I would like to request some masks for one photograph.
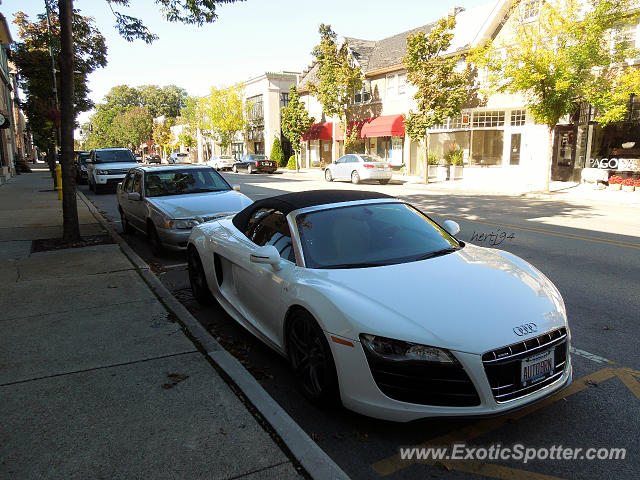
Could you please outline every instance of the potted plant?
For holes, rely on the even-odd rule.
[[[462,149],[457,148],[449,151],[449,162],[452,164],[449,168],[450,172],[449,177],[452,180],[457,180],[462,179],[463,173],[463,163],[464,153]]]
[[[639,178],[634,181],[635,191],[638,194],[640,194],[640,178]]]
[[[622,190],[628,192],[633,192],[635,188],[635,180],[632,178],[627,178],[622,181]]]
[[[435,178],[437,174],[438,156],[435,152],[429,152],[427,156],[427,160],[428,176],[431,180],[431,178]]]
[[[608,184],[609,182],[609,190],[621,190],[621,185],[623,180],[620,176],[616,175],[612,175],[614,176],[609,177]]]

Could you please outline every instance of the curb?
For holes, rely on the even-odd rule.
[[[306,433],[264,389],[246,369],[213,338],[209,333],[171,293],[152,272],[149,266],[125,241],[82,192],[77,191],[77,195],[87,206],[97,220],[117,242],[123,252],[138,270],[151,289],[180,320],[188,332],[202,347],[206,351],[209,358],[225,373],[269,424],[311,478],[319,480],[350,479],[347,475]]]

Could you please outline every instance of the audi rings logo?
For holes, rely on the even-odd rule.
[[[519,326],[513,328],[513,332],[517,335],[519,336],[523,336],[528,334],[533,333],[538,331],[537,325],[534,323],[529,323]]]

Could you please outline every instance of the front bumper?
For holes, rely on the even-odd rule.
[[[332,342],[330,334],[326,334],[333,353],[340,383],[341,398],[345,407],[361,414],[380,419],[401,422],[406,422],[428,417],[475,417],[499,415],[528,406],[549,396],[570,384],[572,379],[572,367],[568,352],[562,373],[556,380],[534,392],[506,402],[498,403],[495,399],[480,355],[461,352],[452,352],[474,385],[479,398],[479,404],[472,406],[445,406],[423,405],[394,400],[383,393],[375,382],[361,342],[349,340],[355,347],[351,347]],[[567,339],[567,353],[569,344]]]
[[[126,175],[127,174],[117,174],[115,175],[95,175],[95,183],[98,185],[112,185],[114,186],[123,181]]]
[[[181,251],[186,250],[188,241],[192,229],[173,229],[157,228],[158,236],[162,245],[169,250]]]

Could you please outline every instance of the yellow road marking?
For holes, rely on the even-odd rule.
[[[464,221],[474,223],[503,228],[506,228],[559,237],[571,239],[583,240],[589,242],[636,249],[640,249],[640,243],[621,241],[586,235],[550,230],[534,227],[514,225],[480,221],[464,219]]]
[[[453,470],[476,474],[488,477],[504,480],[561,480],[561,477],[557,477],[528,471],[520,469],[516,469],[500,465],[478,462],[471,462],[459,461],[451,462],[447,461],[441,463]]]
[[[529,407],[504,416],[482,420],[467,426],[415,446],[419,448],[424,447],[449,445],[455,442],[469,441],[499,428],[510,422],[521,418],[558,401],[580,392],[592,386],[617,376],[631,389],[622,377],[626,374],[631,375],[631,372],[640,376],[640,372],[631,371],[625,368],[616,368],[608,367],[595,372],[573,382],[569,387],[546,399]],[[381,476],[386,476],[420,462],[414,459],[408,460],[401,459],[399,453],[370,465],[372,469]],[[635,381],[632,377],[631,381]]]
[[[640,400],[640,384],[638,380],[640,377],[640,371],[637,371],[625,368],[621,368],[618,376],[627,388]]]

